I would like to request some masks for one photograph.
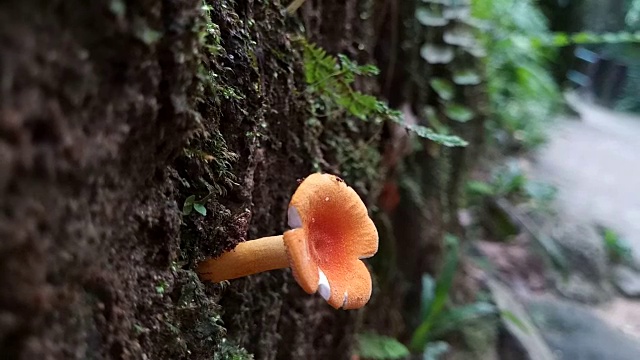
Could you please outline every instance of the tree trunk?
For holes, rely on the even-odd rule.
[[[200,0],[7,1],[0,4],[0,239],[0,351],[7,359],[143,359],[217,359],[243,354],[243,346],[258,359],[349,359],[359,312],[334,311],[320,297],[303,294],[288,271],[275,271],[220,285],[203,285],[192,270],[197,260],[222,253],[244,239],[281,233],[285,227],[287,205],[298,179],[314,171],[313,163],[347,178],[369,202],[376,197],[377,180],[361,174],[378,172],[379,158],[373,157],[354,168],[327,140],[338,137],[344,145],[359,149],[379,146],[376,125],[358,123],[359,132],[346,132],[344,122],[334,118],[320,124],[322,136],[308,127],[309,100],[306,95],[299,43],[293,37],[299,21],[282,17],[283,4],[270,1],[206,1],[207,11]],[[309,0],[301,9],[311,37],[334,53],[343,52],[365,63],[371,60],[373,24],[360,16],[371,11],[376,2],[354,0],[343,3]],[[191,195],[202,202],[208,214],[182,214],[183,202]],[[362,83],[361,88],[376,89],[376,83]]]

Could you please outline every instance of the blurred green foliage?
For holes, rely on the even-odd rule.
[[[404,345],[394,338],[368,333],[357,335],[357,343],[356,354],[365,359],[380,360],[388,360],[404,358],[409,355],[409,350]]]
[[[312,112],[314,118],[320,118],[328,116],[336,112],[344,112],[361,120],[377,122],[390,121],[400,125],[419,136],[448,147],[466,146],[467,142],[457,136],[442,134],[423,126],[404,123],[401,112],[389,108],[387,104],[375,97],[355,90],[353,86],[357,76],[375,76],[379,74],[378,68],[372,65],[359,65],[343,55],[334,56],[330,55],[323,49],[313,44],[304,42],[304,62],[307,91],[311,94],[314,101]]]
[[[605,227],[603,237],[605,245],[610,260],[615,263],[628,263],[632,261],[632,253],[631,249],[625,240],[617,233],[611,229]]]
[[[547,66],[554,57],[554,48],[546,46],[535,39],[552,37],[546,19],[533,0],[473,0],[473,15],[482,22],[481,28],[484,30],[480,36],[487,53],[485,60],[487,77],[487,87],[489,98],[491,116],[487,124],[493,139],[501,146],[507,149],[533,148],[543,143],[545,139],[545,128],[561,104],[562,96]]]
[[[472,180],[467,183],[466,190],[470,200],[477,203],[488,197],[501,197],[508,198],[517,202],[529,202],[539,207],[543,207],[549,205],[556,195],[557,189],[547,183],[530,180],[518,163],[514,161],[497,168],[494,170],[489,181]]]
[[[423,275],[421,307],[421,323],[413,333],[410,348],[417,353],[423,353],[431,359],[436,359],[449,348],[443,345],[442,337],[451,332],[458,330],[468,322],[487,316],[498,315],[498,309],[494,304],[484,301],[478,301],[467,305],[456,307],[450,305],[449,294],[454,282],[454,278],[459,264],[459,241],[454,235],[446,235],[445,240],[447,250],[439,277],[436,281],[429,275]]]

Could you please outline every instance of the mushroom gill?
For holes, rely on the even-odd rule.
[[[372,286],[369,271],[360,259],[371,257],[378,251],[378,234],[373,221],[369,218],[366,207],[356,192],[338,177],[327,174],[312,174],[302,182],[290,202],[289,215],[289,225],[297,227],[284,233],[284,240],[291,263],[291,268],[296,279],[306,292],[313,293],[317,291],[335,308],[352,309],[362,307],[370,299]]]

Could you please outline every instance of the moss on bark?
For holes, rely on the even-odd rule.
[[[153,358],[221,359],[246,356],[242,346],[259,359],[349,358],[359,312],[334,311],[321,299],[302,293],[288,271],[274,271],[225,284],[202,286],[192,269],[197,260],[222,253],[245,239],[283,232],[288,200],[299,179],[311,171],[319,153],[323,158],[322,170],[348,174],[363,193],[376,188],[376,180],[363,177],[377,167],[375,128],[367,124],[356,124],[356,129],[345,127],[343,119],[323,119],[321,133],[309,133],[308,112],[311,100],[306,94],[299,48],[293,39],[295,20],[286,20],[277,1],[206,1],[207,11],[200,0],[127,1],[109,0],[86,2],[29,0],[4,2],[0,7],[0,67],[2,78],[0,109],[0,264],[0,352],[12,358]],[[351,22],[369,2],[351,1],[344,4],[322,3],[325,12],[352,14],[339,23],[333,18],[307,35],[333,43],[331,50],[348,53],[362,61],[370,60],[369,22]],[[182,204],[191,194],[201,201],[208,214],[182,214]],[[350,30],[339,34],[330,28],[329,21]],[[348,149],[365,149],[362,157],[353,159]],[[315,139],[317,148],[304,146],[310,136]],[[305,20],[312,16],[312,9],[304,8]],[[374,88],[374,83],[362,83],[361,88]]]

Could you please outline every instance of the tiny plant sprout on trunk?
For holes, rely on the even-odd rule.
[[[198,271],[202,280],[217,282],[241,277],[265,271],[290,267],[297,282],[307,293],[312,294],[318,292],[333,308],[356,309],[365,305],[370,298],[372,289],[371,275],[361,259],[373,256],[378,250],[378,233],[373,221],[369,218],[367,209],[355,191],[339,178],[333,175],[316,173],[309,176],[301,183],[293,196],[288,209],[288,224],[291,229],[280,236],[267,237],[238,244],[235,249],[215,259],[209,259],[199,264]]]

